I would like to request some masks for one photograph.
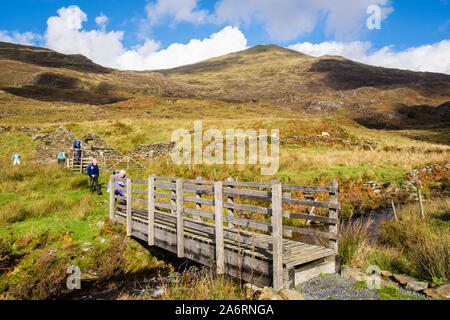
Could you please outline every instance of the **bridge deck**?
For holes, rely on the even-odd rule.
[[[254,233],[236,228],[223,227],[226,234],[234,234],[236,239],[241,238],[253,239],[254,245],[227,238],[224,238],[225,260],[232,263],[227,263],[225,272],[231,275],[261,286],[271,285],[272,263],[273,258],[272,237],[268,234]],[[198,263],[206,265],[212,265],[215,254],[215,233],[210,224],[191,218],[185,217],[184,235],[186,250],[186,257]],[[332,249],[283,238],[283,251],[282,256],[285,282],[287,286],[295,285],[295,279],[291,279],[296,267],[323,260],[325,258],[334,258],[335,253]],[[155,245],[177,254],[177,238],[176,216],[162,211],[156,210],[157,218],[155,218]],[[146,210],[132,209],[133,222],[132,231],[132,236],[144,241],[148,241],[147,215]],[[117,205],[116,217],[118,222],[126,223],[126,206]],[[240,262],[242,270],[238,276],[239,270],[234,269]],[[253,259],[253,266],[249,265],[249,259]],[[204,231],[198,230],[200,226],[204,226]],[[190,228],[194,224],[196,228]],[[246,270],[248,268],[254,270]]]
[[[182,179],[159,177],[153,175],[146,180],[121,179],[111,176],[110,215],[111,220],[126,224],[127,236],[132,236],[147,242],[151,246],[156,246],[174,253],[181,258],[187,258],[198,263],[216,268],[217,274],[225,274],[261,286],[272,285],[277,290],[294,286],[322,273],[334,273],[336,268],[338,211],[337,183],[333,182],[329,187],[322,187],[256,183],[248,183]],[[326,230],[316,230],[305,227],[294,227],[290,225],[283,225],[283,218],[315,221],[324,224]],[[307,214],[290,210],[309,206],[321,208],[323,213],[328,212],[328,216]],[[291,196],[302,196],[302,193],[328,194],[329,201],[308,200],[304,198],[295,199]],[[303,242],[292,239],[294,233],[310,237]],[[308,244],[313,239],[319,240],[320,245]],[[123,196],[115,194],[115,190],[119,191]],[[320,199],[328,199],[320,195]]]

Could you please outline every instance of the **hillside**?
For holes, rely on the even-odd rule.
[[[342,58],[327,56],[316,58],[291,50],[271,45],[258,46],[239,52],[197,63],[172,69],[158,71],[173,80],[180,81],[197,88],[204,96],[235,102],[256,102],[283,105],[300,112],[330,112],[341,109],[348,113],[350,118],[370,127],[391,129],[412,126],[442,123],[444,119],[435,107],[450,100],[450,76],[444,74],[417,72],[369,66]]]
[[[65,55],[46,49],[0,42],[0,90],[19,96],[44,101],[62,101],[98,105],[118,102],[128,99],[137,93],[149,94],[167,97],[175,96],[190,97],[195,95],[195,90],[189,86],[169,80],[159,73],[149,72],[120,71],[100,66],[81,55]]]

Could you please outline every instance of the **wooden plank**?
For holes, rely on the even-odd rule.
[[[192,215],[199,216],[204,218],[213,219],[213,220],[215,219],[215,215],[213,213],[206,211],[193,209],[191,208],[183,208],[184,213],[190,214]]]
[[[176,203],[177,225],[177,254],[178,258],[182,258],[185,256],[184,251],[184,239],[183,206],[183,183],[181,179],[176,180]]]
[[[237,203],[227,202],[228,203],[224,203],[224,207],[229,209],[233,209],[233,213],[234,211],[235,210],[253,212],[263,214],[272,214],[272,212],[270,208],[261,207],[257,206],[241,204]],[[229,214],[229,216],[233,216],[233,214]]]
[[[136,194],[140,194],[147,195],[148,192],[145,190],[140,190],[134,189],[133,188],[132,193]],[[133,181],[132,179],[131,181]]]
[[[340,207],[338,203],[329,202],[315,201],[306,200],[294,199],[287,199],[283,198],[283,203],[288,204],[299,205],[315,207],[330,208],[335,209],[339,209]]]
[[[175,200],[176,200],[176,195],[172,194],[161,193],[159,192],[155,192],[155,197],[164,198]]]
[[[185,196],[184,199],[185,202],[189,202],[199,204],[203,204],[212,206],[214,205],[214,201],[210,199],[208,199]],[[201,210],[201,206],[196,206],[197,211],[198,210]]]
[[[215,216],[216,238],[215,236],[216,244],[216,254],[217,274],[223,274],[225,271],[224,245],[223,220],[223,191],[222,193],[223,186],[221,181],[214,183],[214,190],[215,194],[214,203],[215,212]]]
[[[171,210],[171,212],[177,211],[176,210],[176,206],[175,206],[165,203],[157,201],[155,201],[155,207],[163,208],[164,209]]]
[[[288,211],[283,211],[283,216],[287,218],[303,219],[304,220],[314,221],[321,222],[327,224],[335,224],[339,222],[340,221],[336,218],[332,218],[323,216],[313,215],[306,214],[292,213]]]
[[[148,245],[152,247],[155,243],[154,221],[155,217],[155,180],[154,176],[149,176],[148,181],[148,227],[147,231],[148,239]]]
[[[275,291],[283,290],[283,266],[282,251],[283,253],[282,244],[282,188],[281,184],[274,184],[272,187],[272,228],[273,250],[273,287]]]
[[[297,227],[285,226],[284,224],[283,229],[291,231],[293,233],[297,233],[312,236],[320,237],[326,239],[331,239],[336,240],[338,239],[338,235],[336,233],[332,232],[327,232],[315,230],[308,229]]]
[[[328,193],[334,190],[329,187],[323,186],[311,186],[291,185],[282,185],[283,192],[284,191],[293,191],[314,192],[323,192]]]
[[[337,191],[333,192],[330,192],[330,202],[331,202],[338,205],[338,182],[334,180],[330,183],[330,188]],[[335,239],[331,239],[329,242],[329,248],[333,250],[337,255],[338,253],[338,243],[337,238]],[[333,234],[338,235],[338,223],[334,224],[330,224],[328,228],[329,233]],[[337,219],[338,217],[338,210],[336,210],[340,208],[331,208],[329,211],[329,217]]]
[[[109,209],[109,217],[111,221],[115,221],[115,200],[114,198],[115,194],[114,177],[112,174],[110,177],[110,190]]]
[[[132,190],[131,179],[127,179],[126,181],[127,185],[126,184],[127,190],[126,195],[127,201],[127,225],[126,223],[127,236],[129,236],[130,237],[132,233]]]

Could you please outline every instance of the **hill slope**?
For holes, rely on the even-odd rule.
[[[169,80],[159,73],[151,72],[120,71],[100,66],[81,55],[65,55],[46,49],[0,42],[0,89],[18,96],[45,101],[63,101],[92,104],[103,104],[112,103],[128,99],[138,92],[161,96],[175,96],[188,97],[195,96],[195,90],[189,86]]]
[[[172,69],[159,71],[173,80],[180,81],[195,87],[205,96],[236,102],[256,102],[283,105],[302,112],[313,112],[317,111],[328,112],[340,109],[346,110],[351,118],[371,127],[394,128],[420,124],[439,123],[445,119],[434,108],[450,100],[450,75],[383,68],[358,63],[339,57],[327,56],[316,58],[291,50],[270,45],[268,46],[257,46],[246,50],[194,64]]]

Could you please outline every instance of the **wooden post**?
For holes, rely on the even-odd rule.
[[[284,286],[283,283],[283,267],[282,254],[283,250],[282,245],[282,188],[281,184],[272,184],[272,229],[273,251],[273,287],[275,291],[282,290]]]
[[[176,206],[176,200],[171,199],[170,202],[170,203],[172,206]],[[173,190],[170,191],[171,195],[176,195],[176,192]],[[176,211],[175,210],[171,210],[171,211],[172,214],[176,214]],[[172,182],[174,181],[170,181],[168,182]]]
[[[70,169],[70,162],[69,158],[66,159],[67,169]]]
[[[83,159],[81,156],[80,163],[80,174],[84,173],[83,172]]]
[[[111,175],[110,178],[110,186],[109,190],[110,194],[110,208],[109,217],[111,221],[115,221],[115,192],[114,179],[114,175]]]
[[[152,247],[155,243],[155,229],[154,225],[155,207],[155,177],[156,176],[152,175],[148,177],[148,233],[147,231],[148,237],[148,245]]]
[[[396,209],[393,198],[391,198],[391,205],[393,210],[394,218],[395,221],[398,221],[398,218]]]
[[[424,209],[423,205],[423,201],[422,194],[420,188],[417,188],[418,192],[419,203],[420,209],[420,219],[425,219]]]
[[[128,178],[126,181],[126,186],[127,190],[126,195],[127,206],[126,210],[127,214],[126,218],[127,224],[126,223],[127,236],[131,236],[132,234],[132,190],[131,179]]]
[[[333,190],[330,193],[330,199],[329,199],[331,203],[338,204],[338,183],[336,180],[332,180],[330,184],[330,188]],[[338,253],[338,241],[330,238],[329,243],[329,248],[334,250],[337,255]],[[329,227],[329,233],[336,234],[337,236],[338,232],[338,224],[330,224]],[[332,218],[338,218],[338,210],[336,209],[329,209],[329,217]]]
[[[235,209],[227,209],[228,216],[234,216]],[[234,201],[232,197],[226,197],[227,203],[233,203]],[[228,180],[226,181],[232,182],[234,178],[230,177],[226,179]],[[235,226],[231,223],[228,223],[228,226],[232,228]],[[233,186],[228,186],[231,188],[233,188]]]
[[[177,179],[176,182],[176,203],[177,225],[177,255],[179,258],[183,258],[185,254],[184,253],[184,229],[183,206],[183,184],[182,179]]]
[[[216,258],[217,274],[224,274],[225,270],[224,242],[223,223],[223,183],[220,181],[214,183],[214,196],[215,218],[216,252]]]

